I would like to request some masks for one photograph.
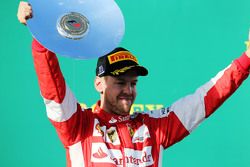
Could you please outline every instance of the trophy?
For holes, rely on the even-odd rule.
[[[124,18],[120,9],[114,0],[43,0],[39,1],[35,0],[29,0],[33,11],[33,18],[28,20],[27,25],[33,37],[48,49],[62,56],[70,57],[78,59],[89,59],[99,57],[108,53],[118,46],[121,41],[124,34],[125,28]]]

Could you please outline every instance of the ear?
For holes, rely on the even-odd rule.
[[[96,76],[94,84],[95,85],[95,89],[100,93],[103,93],[103,79],[100,77]]]

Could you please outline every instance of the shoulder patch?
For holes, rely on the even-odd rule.
[[[170,111],[169,108],[161,108],[163,109],[156,110],[152,110],[144,112],[144,113],[149,115],[149,117],[156,118],[160,118],[167,117]]]

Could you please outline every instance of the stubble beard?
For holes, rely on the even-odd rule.
[[[130,112],[130,110],[132,106],[134,100],[129,101],[131,102],[125,101],[124,103],[121,99],[117,98],[118,99],[114,102],[108,101],[110,108],[113,111],[109,111],[112,113],[118,115],[128,115]]]

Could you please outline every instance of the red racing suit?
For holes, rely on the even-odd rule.
[[[220,72],[208,82],[199,88],[192,94],[178,100],[169,107],[158,110],[141,112],[125,116],[120,116],[107,113],[100,108],[98,101],[94,111],[87,109],[82,109],[66,83],[61,72],[58,61],[55,54],[46,49],[34,40],[32,44],[32,49],[35,67],[39,82],[40,90],[46,106],[47,115],[55,128],[66,150],[67,163],[67,167],[105,167],[125,167],[143,167],[141,166],[156,167],[161,166],[162,155],[162,151],[185,137],[205,119],[213,113],[240,85],[247,77],[249,73],[250,63],[250,59],[244,54],[239,58],[232,62],[227,68]]]

